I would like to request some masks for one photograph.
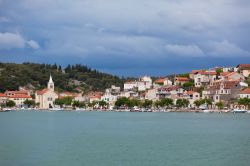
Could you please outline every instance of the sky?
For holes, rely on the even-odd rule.
[[[0,0],[0,61],[22,63],[22,62],[55,63],[65,66],[68,64],[83,64],[102,71],[121,76],[138,76],[142,75],[161,76],[177,73],[188,72],[194,69],[202,69],[217,66],[234,66],[240,63],[250,63],[250,0]]]

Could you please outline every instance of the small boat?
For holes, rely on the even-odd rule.
[[[0,112],[8,112],[13,110],[9,108],[3,108]]]
[[[206,109],[202,111],[205,113],[211,113],[213,111]]]
[[[246,113],[247,111],[248,110],[235,109],[231,111],[234,113]]]
[[[65,109],[60,108],[51,108],[48,110],[53,111],[61,111]]]

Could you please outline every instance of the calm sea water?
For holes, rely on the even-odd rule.
[[[14,112],[0,113],[0,166],[74,166],[78,165],[83,166],[173,166],[250,166],[250,114],[208,114],[186,113],[128,113],[106,112],[30,112]]]

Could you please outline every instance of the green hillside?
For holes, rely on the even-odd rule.
[[[89,67],[82,65],[68,65],[66,68],[62,69],[62,67],[55,64],[54,65],[46,64],[25,63],[21,64],[9,63],[0,63],[0,92],[4,92],[6,90],[17,90],[19,86],[26,86],[31,87],[35,89],[40,89],[46,87],[50,74],[52,74],[55,85],[58,91],[75,91],[76,86],[84,91],[95,90],[102,91],[112,85],[121,86],[123,85],[124,80],[119,78],[119,77],[97,71],[89,68]]]

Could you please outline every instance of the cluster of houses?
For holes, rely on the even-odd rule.
[[[156,101],[165,98],[169,98],[173,99],[174,103],[179,99],[185,99],[189,100],[189,107],[194,107],[194,101],[202,99],[210,99],[213,101],[213,105],[218,102],[223,102],[225,106],[229,106],[234,100],[241,98],[250,98],[250,89],[245,81],[250,75],[250,64],[240,64],[235,67],[221,67],[205,70],[194,70],[189,73],[189,75],[181,76],[176,76],[172,78],[161,78],[154,80],[150,77],[144,76],[136,80],[125,82],[123,87],[112,86],[104,92],[88,92],[87,94],[66,92],[59,93],[55,92],[52,76],[50,76],[47,86],[47,88],[33,92],[33,91],[21,89],[17,91],[7,91],[4,93],[0,93],[0,104],[10,100],[14,101],[17,107],[22,107],[25,100],[34,100],[38,108],[43,109],[55,108],[55,102],[56,98],[71,97],[76,101],[93,103],[92,102],[104,101],[112,108],[115,104],[118,98],[124,97],[129,98],[133,98],[141,100],[149,100]],[[193,86],[184,86],[189,84]]]

